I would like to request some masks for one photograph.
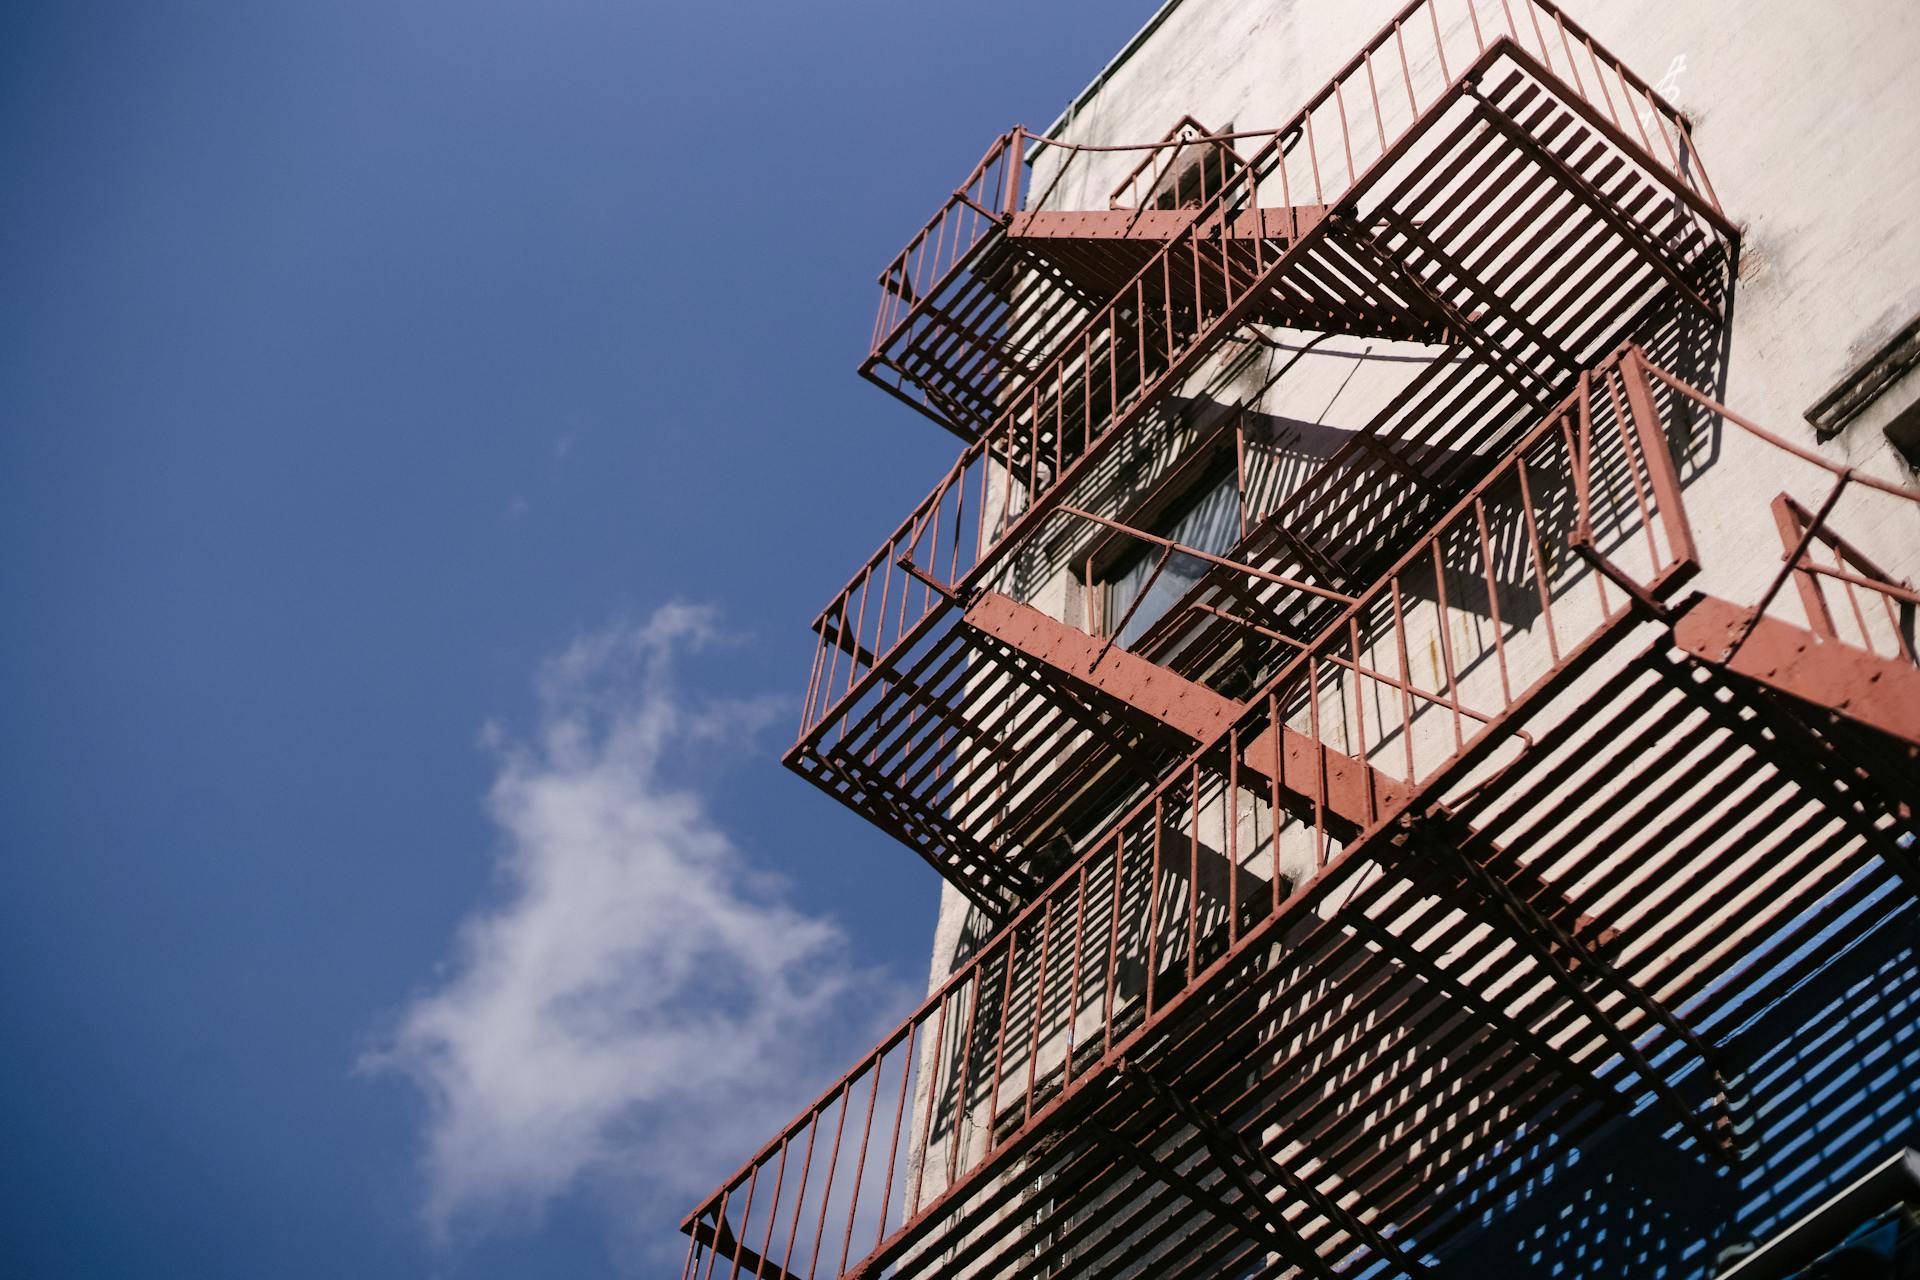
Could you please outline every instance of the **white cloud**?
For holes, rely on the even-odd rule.
[[[406,1007],[388,1040],[362,1062],[369,1070],[402,1072],[421,1088],[429,1110],[424,1140],[425,1218],[436,1239],[535,1218],[556,1198],[588,1186],[610,1191],[634,1221],[617,1224],[629,1241],[669,1235],[682,1212],[810,1099],[910,996],[903,987],[857,965],[837,924],[795,909],[777,881],[752,868],[688,780],[687,756],[737,751],[774,708],[766,701],[691,700],[675,679],[675,655],[717,639],[709,610],[669,605],[638,626],[612,628],[584,637],[544,666],[539,676],[540,726],[530,742],[488,730],[499,768],[487,807],[501,834],[505,901],[464,924],[447,978]]]

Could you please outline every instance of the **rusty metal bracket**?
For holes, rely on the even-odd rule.
[[[969,602],[972,592],[957,591],[922,568],[906,556],[901,556],[895,562],[897,566],[909,575],[952,604],[964,608]]]
[[[1671,624],[1676,616],[1675,609],[1635,580],[1595,547],[1589,535],[1581,535],[1569,540],[1569,547],[1585,562],[1626,594],[1642,614],[1651,619]]]

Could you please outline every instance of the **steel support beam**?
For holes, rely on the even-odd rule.
[[[984,593],[966,610],[965,624],[1022,653],[1057,674],[1066,683],[1112,699],[1201,745],[1215,741],[1248,710],[1247,705],[1222,696],[1201,684],[996,593]],[[1333,750],[1282,724],[1269,727],[1241,746],[1242,766],[1263,778],[1278,782],[1301,805],[1310,807],[1316,800],[1355,832],[1367,826],[1406,791],[1405,785],[1350,756]],[[1277,769],[1281,777],[1268,778]]]
[[[1754,617],[1750,610],[1714,596],[1701,596],[1685,609],[1674,624],[1674,643],[1696,658],[1812,706],[1892,737],[1907,747],[1909,761],[1920,761],[1920,668],[1902,660],[1886,658],[1857,647],[1823,639],[1813,631],[1767,616]]]

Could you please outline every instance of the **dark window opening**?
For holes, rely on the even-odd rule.
[[[1241,165],[1238,158],[1226,143],[1197,143],[1183,146],[1169,170],[1156,185],[1147,204],[1148,209],[1196,208],[1219,193]]]
[[[1824,441],[1838,434],[1848,423],[1903,380],[1909,372],[1920,366],[1920,315],[1910,320],[1890,338],[1852,368],[1817,402],[1806,410],[1805,417],[1815,427],[1817,439]],[[1907,410],[1900,418],[1908,420],[1908,432],[1916,431]],[[1915,455],[1902,446],[1911,463]],[[1890,426],[1887,432],[1892,439],[1894,429]]]
[[[1201,558],[1178,551],[1167,553],[1162,566],[1163,547],[1139,540],[1106,574],[1102,618],[1108,631],[1118,626],[1117,644],[1128,648],[1160,620],[1213,565]],[[1230,471],[1203,482],[1189,497],[1143,529],[1181,545],[1214,555],[1225,555],[1238,543],[1240,531],[1240,501],[1236,476]]]
[[[1910,468],[1920,469],[1920,396],[1898,414],[1885,428],[1885,436],[1901,454]]]

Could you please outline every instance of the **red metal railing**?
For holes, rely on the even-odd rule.
[[[1730,237],[1680,113],[1546,0],[1415,0],[1392,21],[1286,125],[1261,135],[1233,135],[1265,141],[1243,169],[1110,302],[1087,319],[1029,376],[1004,389],[1000,414],[813,622],[819,640],[803,713],[803,739],[903,647],[913,642],[956,591],[989,584],[991,571],[1089,466],[1261,301],[1266,287],[1313,233],[1276,247],[1257,237],[1230,253],[1222,228],[1245,210],[1347,202],[1410,151],[1422,129],[1477,92],[1474,83],[1502,64],[1552,85],[1594,129],[1665,176],[1677,200]],[[925,272],[957,243],[973,253],[992,232],[943,234],[948,220],[979,212],[957,195],[915,241],[923,258],[905,253],[890,270]],[[1013,134],[989,151],[972,180],[984,181],[1007,156]]]
[[[1253,163],[1279,169],[1267,195],[1285,205],[1332,204],[1353,188],[1369,160],[1389,152],[1407,123],[1440,99],[1453,80],[1503,39],[1564,84],[1650,159],[1719,211],[1679,112],[1547,0],[1413,0],[1313,100],[1299,118],[1276,130],[1213,136],[1196,141],[1214,144],[1241,139],[1281,154],[1257,157]],[[998,241],[999,222],[1020,207],[1020,129],[998,138],[965,181],[879,277],[883,293],[863,374],[965,436],[988,424],[993,397],[1015,402],[1030,370],[1074,342],[1061,326],[1068,311],[1036,299],[1049,288],[1037,273],[1025,273],[1025,299],[1014,300],[1009,276],[985,292],[954,287]],[[1194,144],[1177,138],[1154,143],[1070,148],[1148,152],[1140,173],[1158,173],[1157,153]],[[1023,328],[1019,342],[1004,341],[1012,326]],[[1286,155],[1302,146],[1305,154],[1290,167]],[[904,348],[924,348],[909,360]]]
[[[1109,195],[1110,209],[1145,209],[1163,201],[1170,208],[1183,203],[1202,206],[1223,190],[1225,180],[1245,165],[1228,140],[1211,133],[1191,115],[1184,117],[1159,144],[1150,149]],[[1189,166],[1197,170],[1198,185],[1190,200],[1182,201],[1177,181]]]
[[[1866,528],[1891,527],[1904,520],[1919,533],[1920,491],[1873,477],[1854,468],[1839,465],[1756,424],[1661,370],[1653,373],[1671,392],[1729,425],[1832,480],[1822,499],[1811,508],[1784,491],[1769,504],[1783,548],[1782,564],[1749,612],[1755,621],[1773,612],[1789,623],[1801,623],[1818,636],[1882,657],[1918,664],[1913,634],[1920,597],[1912,583],[1888,570],[1850,541],[1841,529],[1853,521]],[[1776,603],[1788,581],[1794,582],[1801,618],[1782,612]],[[1850,493],[1863,496],[1850,509],[1842,504]],[[1747,638],[1743,633],[1731,647],[1729,658]]]
[[[925,314],[929,302],[953,273],[962,268],[982,242],[1002,229],[1006,218],[1021,207],[1024,131],[1018,127],[996,138],[968,176],[878,276],[881,298],[870,347],[875,354],[883,350],[889,337]]]
[[[1631,348],[1596,370],[1425,536],[1251,701],[1239,722],[1171,772],[861,1062],[733,1176],[682,1225],[692,1236],[685,1276],[871,1276],[910,1255],[916,1230],[976,1192],[1001,1158],[1021,1146],[1231,958],[1257,943],[1344,859],[1434,785],[1507,738],[1513,715],[1650,600],[1657,600],[1694,570],[1693,545],[1647,370]],[[1343,829],[1334,810],[1352,811],[1357,786],[1362,814]],[[1468,634],[1457,623],[1465,615],[1487,620]]]

